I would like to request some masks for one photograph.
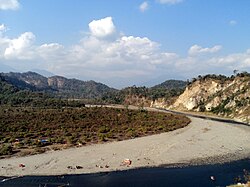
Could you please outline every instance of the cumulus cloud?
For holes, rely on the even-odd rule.
[[[6,61],[15,59],[16,60],[27,60],[36,61],[40,59],[45,60],[53,61],[54,60],[63,59],[65,54],[65,47],[57,43],[42,44],[41,46],[38,46],[34,43],[36,38],[34,34],[31,32],[26,32],[22,34],[16,38],[9,38],[5,36],[4,37],[4,33],[1,34],[1,30],[6,30],[4,25],[0,25],[0,57],[1,61],[6,60]]]
[[[29,49],[35,39],[35,35],[33,33],[29,32],[26,32],[22,34],[17,38],[12,40],[10,40],[9,45],[5,50],[4,55],[7,58],[24,58],[29,57],[25,55],[28,53],[29,53]]]
[[[0,10],[17,10],[20,6],[19,2],[17,1],[19,0],[0,0]]]
[[[157,0],[157,2],[159,2],[161,4],[167,4],[171,5],[179,3],[180,3],[184,0]]]
[[[144,2],[141,4],[140,4],[139,8],[141,12],[146,12],[144,11],[148,10],[149,6],[148,2],[144,1],[146,2]]]
[[[89,28],[92,35],[96,37],[103,38],[111,35],[115,33],[115,27],[112,20],[112,17],[108,17],[98,20],[93,20],[93,21],[89,23]]]
[[[151,75],[156,75],[157,68],[164,68],[173,62],[179,56],[175,53],[161,52],[159,43],[152,41],[146,37],[120,36],[115,40],[110,41],[99,39],[93,36],[89,36],[80,41],[79,44],[73,45],[68,52],[67,59],[64,63],[60,63],[60,66],[55,65],[50,67],[49,71],[65,75],[65,72],[70,72],[72,77],[79,77],[86,76],[89,78],[103,82],[111,81],[116,87],[119,83],[119,87],[134,84],[136,79],[143,81],[150,79]]]
[[[144,38],[131,36],[123,36],[118,38],[114,41],[108,41],[98,40],[97,38],[89,37],[82,40],[80,44],[73,46],[72,50],[71,52],[72,56],[78,56],[74,58],[79,60],[75,65],[86,66],[96,68],[101,67],[101,68],[105,67],[108,69],[125,69],[134,67],[139,66],[143,69],[144,68],[151,64],[151,60],[157,57],[154,57],[155,53],[158,49],[158,44],[152,41],[145,37]]]
[[[215,53],[221,50],[222,46],[218,45],[215,46],[210,48],[204,48],[198,45],[195,45],[191,46],[188,52],[189,55],[195,55],[202,54]]]

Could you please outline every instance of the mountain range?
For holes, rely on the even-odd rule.
[[[68,79],[64,77],[60,76],[52,76],[48,78],[37,73],[33,72],[17,73],[11,72],[9,73],[1,73],[1,76],[9,83],[15,86],[20,89],[24,89],[34,91],[40,91],[54,94],[59,97],[68,98],[72,98],[81,99],[79,98],[89,99],[98,98],[106,94],[116,92],[116,89],[111,88],[103,84],[92,81],[83,81],[75,79]]]
[[[70,79],[60,76],[56,76],[46,77],[34,72],[27,72],[23,73],[13,72],[8,73],[0,73],[1,77],[8,83],[21,90],[28,90],[34,92],[41,92],[51,94],[58,98],[77,99],[96,100],[94,101],[113,103],[118,103],[120,104],[124,102],[125,98],[129,95],[129,96],[134,95],[138,96],[142,95],[147,98],[154,98],[163,97],[171,90],[183,90],[186,84],[186,81],[169,80],[150,88],[132,86],[134,87],[129,87],[119,90],[109,87],[107,85],[90,80],[91,81],[84,81],[76,79]]]

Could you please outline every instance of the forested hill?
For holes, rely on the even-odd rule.
[[[99,99],[108,94],[112,94],[118,90],[109,87],[103,84],[92,81],[83,81],[75,79],[68,79],[64,77],[58,76],[53,76],[48,78],[34,72],[19,73],[15,73],[11,72],[12,73],[2,73],[1,76],[9,83],[22,90],[41,91],[48,93],[53,94],[58,97],[81,99],[79,98],[90,99]]]
[[[163,99],[171,101],[174,97],[178,96],[183,93],[187,83],[185,81],[173,80],[168,80],[158,85],[148,88],[144,86],[142,87],[138,87],[134,86],[125,88],[119,91],[119,95],[120,99],[123,103],[124,104],[128,104],[140,106],[150,106],[152,102],[153,102],[158,99]]]
[[[150,88],[144,87],[138,87],[134,86],[125,88],[121,90],[117,90],[113,88],[111,88],[104,84],[93,81],[84,81],[76,79],[70,79],[60,76],[45,77],[39,74],[34,72],[18,73],[11,72],[9,73],[2,73],[0,74],[5,83],[9,85],[19,92],[26,93],[30,96],[30,93],[42,93],[46,95],[46,98],[49,95],[55,98],[76,99],[84,99],[87,103],[102,104],[125,104],[140,105],[149,106],[152,101],[159,98],[165,98],[167,99],[171,97],[180,95],[184,90],[186,83],[185,81],[169,80]]]
[[[173,89],[184,89],[186,87],[187,83],[186,81],[178,80],[168,80],[160,84],[156,85],[152,87],[151,86],[151,90],[166,89],[170,90]]]
[[[21,89],[12,84],[7,81],[6,81],[4,77],[0,75],[0,105],[10,106],[41,107],[63,107],[67,106],[72,107],[81,107],[86,105],[83,101],[75,101],[64,99],[58,98],[51,94],[38,91],[34,91],[27,89]]]
[[[103,97],[108,94],[113,94],[119,90],[117,90],[113,88],[111,88],[104,84],[95,82],[96,81],[83,81],[76,79],[68,79],[64,77],[58,76],[48,77],[48,84],[52,89],[57,90],[58,95],[64,97],[71,98],[75,98],[96,99],[100,99]]]
[[[30,105],[31,101],[33,103],[38,100],[43,98],[45,95],[41,93],[37,93],[27,90],[22,90],[10,83],[6,81],[4,77],[0,75],[0,104],[3,105],[9,105],[13,106],[20,105]]]

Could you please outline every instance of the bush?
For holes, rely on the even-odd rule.
[[[11,145],[4,145],[0,147],[0,156],[5,155],[11,155],[13,153],[13,149]]]
[[[100,133],[106,133],[110,131],[110,129],[106,126],[101,126],[98,131]]]

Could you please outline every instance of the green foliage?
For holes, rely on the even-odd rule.
[[[58,98],[56,98],[51,95],[41,92],[36,92],[28,90],[21,90],[13,85],[8,83],[5,79],[5,78],[0,75],[0,105],[15,106],[26,106],[37,107],[51,107],[55,108],[68,107],[84,107],[85,105],[83,101],[79,100],[69,100]]]
[[[100,133],[106,133],[110,131],[109,127],[105,126],[101,126],[98,131]]]
[[[13,149],[11,145],[4,145],[6,144],[0,146],[0,156],[5,155],[11,155],[13,153]]]
[[[214,107],[211,108],[211,112],[215,113],[216,114],[222,113],[223,114],[229,114],[233,111],[229,108],[225,108],[226,105],[230,102],[231,98],[227,97],[227,99],[222,101],[218,106]]]
[[[227,81],[225,80],[230,80],[231,78],[224,75],[218,74],[220,75],[212,74],[208,74],[203,76],[199,75],[197,78],[193,78],[192,83],[198,80],[200,81],[204,81],[208,79],[219,80],[223,82]]]
[[[117,91],[116,89],[110,88],[102,83],[98,83],[93,81],[83,81],[75,79],[68,79],[64,77],[59,76],[55,76],[47,78],[34,72],[19,73],[15,73],[11,72],[12,73],[1,73],[0,76],[9,84],[15,87],[20,90],[27,90],[33,92],[40,92],[48,94],[53,97],[57,98],[72,99],[86,99],[91,101],[100,102],[106,102],[110,100],[109,95],[114,95]]]
[[[163,98],[168,99],[175,96],[178,96],[183,93],[186,83],[185,81],[169,80],[163,83],[150,88],[144,87],[146,86],[141,87],[131,86],[133,87],[129,87],[122,89],[117,95],[116,93],[116,98],[120,98],[118,99],[117,99],[121,104],[124,103],[126,97],[129,96],[136,96],[139,98],[145,98],[151,100],[155,100],[159,98]]]
[[[206,109],[204,101],[202,101],[198,104],[198,108],[200,112],[205,112],[206,110]]]

